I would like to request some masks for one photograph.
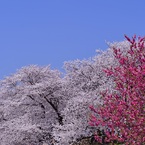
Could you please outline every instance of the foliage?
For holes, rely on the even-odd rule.
[[[90,105],[91,110],[96,114],[91,116],[90,125],[92,126],[96,126],[98,131],[96,133],[95,137],[98,142],[103,143],[108,142],[117,143],[124,143],[127,145],[139,145],[144,144],[145,140],[145,99],[144,95],[145,85],[145,44],[144,45],[145,38],[138,37],[138,40],[135,36],[131,39],[125,36],[127,40],[130,44],[129,50],[127,51],[127,55],[123,55],[119,48],[113,47],[114,55],[120,65],[113,68],[113,67],[104,70],[108,76],[113,76],[116,86],[115,85],[116,92],[110,93],[106,90],[107,91],[101,93],[103,97],[104,103],[100,108],[96,108]]]
[[[55,70],[51,70],[49,66],[44,67],[40,67],[35,65],[24,67],[16,72],[14,75],[7,77],[1,81],[0,94],[0,108],[1,114],[0,123],[1,125],[0,130],[0,139],[2,145],[10,145],[15,144],[19,142],[29,145],[30,144],[36,144],[41,145],[43,141],[49,141],[51,136],[52,128],[52,123],[58,123],[62,124],[62,117],[60,111],[64,105],[63,103],[60,103],[62,99],[62,95],[60,90],[62,89],[63,85],[61,81],[61,75],[59,71]]]
[[[104,100],[102,99],[101,92],[107,89],[109,93],[119,92],[115,89],[114,76],[106,74],[103,70],[111,67],[113,69],[120,65],[113,53],[113,47],[120,47],[120,51],[123,56],[129,56],[127,52],[130,44],[126,41],[122,42],[109,44],[110,48],[106,51],[101,51],[94,57],[90,59],[86,60],[77,60],[69,62],[65,62],[64,67],[66,72],[63,78],[59,71],[50,69],[50,66],[46,66],[42,67],[35,65],[24,67],[19,70],[14,74],[6,78],[0,82],[0,139],[2,145],[19,145],[23,144],[27,145],[34,144],[41,145],[44,143],[51,144],[51,141],[55,142],[56,145],[69,145],[82,139],[89,137],[93,135],[96,129],[88,125],[89,120],[91,112],[88,105],[93,104],[94,108],[98,108],[104,104]],[[52,139],[53,136],[55,140]],[[96,114],[94,111],[94,115]]]
[[[108,51],[104,52],[100,52],[97,56],[89,60],[81,60],[83,61],[78,60],[70,62],[66,62],[65,65],[66,74],[64,78],[64,80],[66,83],[66,89],[65,87],[68,96],[68,100],[66,104],[66,107],[62,110],[61,114],[63,115],[63,125],[55,124],[53,130],[53,134],[55,139],[58,143],[58,145],[68,145],[74,141],[83,137],[91,136],[94,132],[93,128],[89,127],[88,123],[89,119],[90,112],[89,108],[89,104],[93,104],[92,103],[96,105],[96,107],[101,104],[102,104],[102,102],[99,96],[99,93],[107,88],[111,91],[113,90],[113,86],[114,86],[113,82],[112,77],[107,77],[105,73],[101,70],[106,68],[108,68],[107,67],[116,65],[113,55],[112,50],[108,48]],[[95,102],[97,98],[97,104],[93,103]]]

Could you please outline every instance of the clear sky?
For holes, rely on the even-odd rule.
[[[56,68],[62,71],[63,62],[71,60],[88,58],[95,55],[95,50],[99,48],[103,50],[107,48],[105,41],[124,41],[124,34],[131,36],[135,34],[143,36],[145,35],[145,0],[1,0],[0,3],[0,79],[13,73],[22,66],[26,66],[31,64],[46,65],[51,64],[52,69]]]

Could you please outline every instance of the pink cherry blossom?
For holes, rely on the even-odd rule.
[[[95,119],[93,115],[90,121],[90,125],[94,124],[96,128],[102,124],[102,130],[99,130],[105,133],[105,138],[96,133],[96,137],[97,141],[101,143],[105,141],[106,142],[110,142],[113,144],[116,142],[125,144],[126,145],[144,145],[145,141],[145,90],[145,45],[144,43],[145,37],[139,37],[133,36],[132,39],[125,35],[125,37],[130,44],[130,47],[128,51],[127,56],[122,55],[119,48],[113,48],[115,58],[118,59],[119,67],[112,68],[104,70],[107,75],[113,77],[116,85],[115,87],[116,91],[110,94],[106,91],[103,96],[104,103],[101,108],[96,109],[91,106],[91,110],[97,115]]]

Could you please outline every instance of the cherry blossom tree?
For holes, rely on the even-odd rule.
[[[107,76],[102,70],[109,67],[110,66],[114,66],[116,65],[114,56],[113,55],[112,49],[108,49],[107,51],[103,52],[100,51],[98,55],[97,55],[91,59],[85,60],[77,60],[69,62],[65,62],[64,66],[66,71],[66,74],[64,78],[66,85],[66,93],[68,96],[68,100],[66,104],[66,106],[62,112],[61,112],[63,116],[63,125],[59,125],[59,124],[54,125],[53,131],[54,137],[58,143],[57,144],[59,145],[64,144],[62,145],[67,145],[85,137],[91,137],[94,132],[93,128],[91,128],[88,124],[90,112],[89,105],[93,103],[97,107],[98,105],[102,105],[102,100],[99,96],[99,93],[107,88],[109,89],[107,90],[113,91],[113,87],[114,85],[112,77],[107,77]],[[97,99],[97,103],[95,104],[95,103]]]
[[[90,125],[97,127],[98,131],[95,136],[96,140],[102,144],[106,142],[112,142],[112,144],[117,143],[122,143],[126,145],[143,145],[145,142],[145,96],[144,98],[145,82],[144,74],[145,72],[145,37],[136,39],[136,35],[131,39],[125,36],[130,45],[126,56],[121,52],[120,48],[114,47],[114,55],[120,65],[116,67],[112,67],[104,70],[108,76],[113,76],[116,85],[115,87],[116,91],[112,93],[108,93],[108,91],[101,93],[103,97],[103,104],[100,108],[96,108],[92,106],[90,108],[95,114],[91,116]],[[101,131],[100,129],[101,126]]]
[[[61,81],[61,74],[59,71],[50,69],[50,66],[42,67],[35,65],[24,67],[16,72],[15,74],[8,77],[1,81],[0,94],[0,123],[1,125],[0,129],[1,131],[0,135],[1,145],[23,144],[24,143],[25,145],[36,144],[40,145],[45,141],[49,142],[50,140],[52,128],[52,123],[56,123],[63,124],[62,119],[60,112],[64,105],[62,100],[64,99],[61,93],[61,89],[63,88],[63,84]]]

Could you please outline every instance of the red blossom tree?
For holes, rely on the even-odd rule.
[[[115,85],[116,83],[115,89],[116,91],[111,94],[107,93],[107,91],[102,93],[104,103],[100,108],[96,108],[90,105],[90,107],[93,112],[90,119],[90,125],[96,127],[98,131],[97,131],[95,135],[95,139],[99,142],[103,144],[104,143],[111,142],[112,144],[117,143],[122,143],[126,145],[144,145],[145,141],[145,37],[139,37],[133,36],[131,40],[129,37],[125,36],[125,37],[130,44],[130,47],[128,51],[127,55],[123,55],[119,48],[113,48],[115,58],[118,60],[119,66],[104,70],[108,76],[114,77]]]

